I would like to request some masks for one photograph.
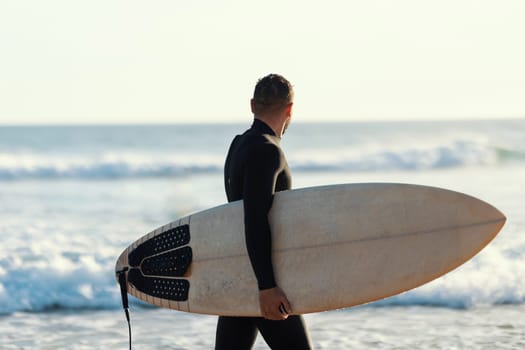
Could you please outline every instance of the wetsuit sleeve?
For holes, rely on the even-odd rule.
[[[276,287],[272,261],[272,243],[271,232],[268,218],[268,214],[271,209],[277,176],[281,166],[280,153],[275,145],[265,144],[257,147],[250,156],[249,161],[245,164],[243,192],[245,227],[246,241],[247,249],[254,272],[258,282],[259,291],[260,290]]]

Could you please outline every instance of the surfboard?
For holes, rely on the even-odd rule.
[[[303,314],[349,307],[382,299],[417,287],[447,273],[469,260],[492,240],[504,225],[506,218],[500,211],[485,202],[465,194],[439,188],[416,185],[387,183],[364,183],[312,187],[276,193],[269,216],[273,242],[272,253],[277,284],[285,291],[295,313]],[[245,246],[242,200],[189,215],[158,228],[140,238],[123,251],[116,263],[116,272],[125,273],[127,291],[137,298],[160,307],[202,314],[248,316],[260,316],[257,285]]]

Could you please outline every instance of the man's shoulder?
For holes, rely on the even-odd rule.
[[[240,159],[244,159],[245,162],[250,163],[255,162],[259,163],[272,162],[272,163],[277,161],[281,158],[282,152],[278,144],[272,139],[271,135],[257,134],[244,134],[239,137],[235,152]]]
[[[280,150],[279,141],[275,136],[267,134],[263,134],[255,132],[248,131],[243,134],[238,136],[239,142],[243,144],[246,149],[263,150],[269,150],[274,149],[272,150],[276,151]]]
[[[255,135],[250,138],[246,144],[247,145],[247,149],[253,152],[262,153],[277,154],[281,153],[281,149],[278,142],[270,135]]]

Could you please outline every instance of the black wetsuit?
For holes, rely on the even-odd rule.
[[[279,144],[280,140],[269,126],[255,118],[252,127],[243,134],[236,136],[230,147],[225,164],[225,186],[228,202],[243,199],[244,205],[246,243],[249,256],[260,290],[276,287],[271,256],[271,234],[268,218],[268,213],[271,207],[274,192],[291,189],[291,174],[285,158]],[[216,350],[232,349],[239,350],[251,349],[254,344],[258,329],[267,343],[272,349],[302,350],[311,348],[305,325],[301,316],[289,316],[286,320],[280,321],[267,320],[261,317],[227,317],[221,316],[218,321],[216,339]]]

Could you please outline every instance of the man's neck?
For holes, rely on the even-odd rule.
[[[255,119],[257,119],[263,122],[269,126],[274,132],[277,137],[282,137],[284,127],[285,123],[284,121],[280,121],[279,118],[273,118],[261,116],[255,116]]]

